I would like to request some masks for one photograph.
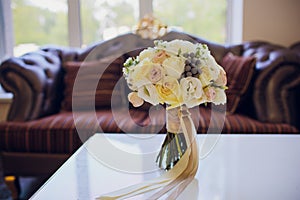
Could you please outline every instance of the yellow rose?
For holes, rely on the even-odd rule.
[[[180,105],[182,102],[182,97],[181,93],[180,86],[176,78],[165,76],[162,82],[162,84],[156,84],[156,88],[159,96],[163,103],[165,103],[170,104],[170,105],[175,107]]]

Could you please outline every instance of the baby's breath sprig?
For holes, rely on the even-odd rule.
[[[180,47],[178,50],[177,57],[181,56],[182,51]]]
[[[155,47],[166,48],[168,47],[165,45],[163,40],[155,40],[154,43]]]
[[[132,66],[136,66],[139,62],[139,61],[138,57],[134,58],[133,57],[129,57],[123,65],[124,66],[123,71],[124,74],[128,74],[129,72],[129,68]]]
[[[218,85],[214,82],[216,81],[211,80],[210,82],[211,83],[207,85],[202,88],[204,89],[208,87],[212,87],[217,88],[224,90],[228,89],[228,87],[226,86]]]

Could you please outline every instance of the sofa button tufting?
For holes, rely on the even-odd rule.
[[[24,58],[23,61],[26,65],[34,65],[35,64],[34,61],[27,59]]]
[[[47,69],[44,69],[45,74],[47,78],[52,78],[53,76],[53,75],[50,69],[49,68],[45,68]]]
[[[262,62],[267,61],[269,59],[269,55],[267,54],[260,54],[260,56],[258,58],[259,61]]]
[[[46,55],[45,60],[51,64],[55,63],[52,61],[54,60],[49,57],[47,56]]]

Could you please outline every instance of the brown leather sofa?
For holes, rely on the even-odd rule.
[[[164,116],[159,108],[151,110],[155,117],[149,118],[147,105],[141,108],[132,108],[126,99],[127,88],[122,77],[122,63],[130,56],[136,56],[144,47],[153,46],[153,41],[141,38],[134,34],[129,33],[110,40],[98,43],[83,49],[79,49],[53,46],[46,47],[19,57],[10,58],[2,63],[0,69],[0,81],[4,89],[15,94],[7,122],[0,123],[0,147],[5,175],[31,175],[50,174],[86,140],[90,135],[100,132],[108,133],[129,132],[166,132],[162,123]],[[243,57],[253,56],[256,60],[255,67],[251,80],[234,113],[227,113],[222,133],[297,133],[300,127],[298,121],[299,117],[300,83],[300,57],[296,50],[261,41],[250,42],[234,45],[220,45],[186,33],[170,32],[160,39],[166,40],[181,39],[207,44],[217,62],[222,63],[222,59],[230,52],[236,56]],[[69,71],[66,65],[80,66],[83,62],[91,62],[106,59],[105,64],[114,63],[105,80],[107,84],[114,83],[97,96],[96,105],[92,102],[91,110],[81,106],[90,104],[85,102],[76,110],[71,106],[74,99],[69,99],[66,106],[66,96],[71,94],[66,92],[69,80],[74,85],[74,73]],[[196,119],[198,133],[206,133],[210,125],[215,121],[211,118],[212,106],[199,106],[200,118]],[[110,95],[104,92],[118,87],[117,92],[111,102]],[[117,116],[112,113],[111,105],[116,105],[119,110]],[[129,112],[119,109],[119,104],[125,105]],[[219,131],[213,128],[209,130]],[[216,114],[217,117],[222,114]]]

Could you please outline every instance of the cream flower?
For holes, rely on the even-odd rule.
[[[132,92],[128,94],[128,99],[130,103],[133,103],[131,104],[135,107],[138,107],[142,105],[144,102],[144,100],[143,99],[139,97],[137,92]]]
[[[203,72],[199,75],[199,78],[203,86],[206,86],[211,84],[211,80],[213,80],[213,77],[212,77],[210,72],[208,68],[205,66],[206,67],[201,67],[201,71]]]
[[[212,102],[216,105],[225,104],[227,99],[226,96],[225,91],[223,89],[217,88],[214,90],[216,91],[216,95],[213,101]]]
[[[164,62],[162,64],[163,68],[167,71],[166,72],[167,75],[175,78],[178,79],[182,76],[181,75],[184,71],[185,64],[185,60],[181,57],[176,56],[172,56],[164,60]]]
[[[217,63],[212,55],[209,55],[207,61],[207,68],[209,71],[210,75],[212,78],[212,80],[216,80],[218,78],[220,71],[222,68],[221,66],[217,64]]]
[[[138,96],[143,99],[147,102],[148,102],[153,105],[156,105],[160,103],[161,102],[159,97],[157,93],[156,87],[152,84],[148,84],[143,86],[138,89]]]
[[[165,49],[169,52],[170,52],[175,55],[177,55],[179,51],[184,53],[187,52],[196,52],[196,50],[197,46],[189,41],[181,40],[176,39],[169,42],[165,41],[158,41],[156,47],[159,49]]]
[[[136,90],[144,85],[155,83],[161,80],[164,75],[164,69],[158,64],[152,63],[149,59],[145,58],[145,59],[135,66],[128,75],[127,80],[128,78],[128,83],[130,83],[130,88],[134,90]]]
[[[202,85],[199,79],[192,77],[189,77],[181,79],[180,84],[182,92],[183,100],[183,101],[189,108],[194,106],[199,105],[202,95],[203,97],[203,92]]]
[[[146,59],[146,58],[151,60],[156,54],[156,50],[152,48],[148,48],[144,50],[139,54],[139,60],[141,61],[145,59]]]
[[[225,71],[216,61],[205,44],[194,44],[188,41],[180,40],[174,40],[169,42],[165,41],[155,41],[155,47],[143,50],[137,58],[126,61],[123,72],[129,88],[135,92],[131,93],[128,97],[134,106],[142,105],[142,100],[146,101],[154,105],[167,103],[172,107],[180,106],[186,104],[189,108],[207,102],[211,102],[217,104],[221,104],[226,103],[226,97],[225,92],[227,81]],[[188,65],[194,61],[198,63],[196,67],[200,67],[201,71],[195,74],[199,77],[185,77],[184,71],[186,63]],[[186,61],[186,57],[193,60]]]

